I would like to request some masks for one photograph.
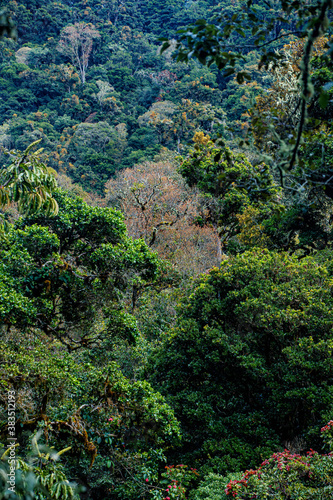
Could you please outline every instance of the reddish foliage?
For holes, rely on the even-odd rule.
[[[109,180],[106,185],[107,193],[106,197],[109,204],[119,207],[125,215],[125,221],[130,235],[134,238],[143,238],[162,257],[171,260],[182,273],[196,274],[202,272],[218,263],[217,253],[218,243],[218,237],[213,228],[207,226],[201,227],[194,224],[195,218],[199,215],[197,210],[199,194],[187,187],[181,175],[177,173],[175,165],[169,161],[162,161],[157,163],[147,162],[134,168],[121,171],[116,178]]]

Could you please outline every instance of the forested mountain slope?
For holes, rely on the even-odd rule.
[[[332,259],[333,223],[332,62],[329,55],[331,7],[326,2],[259,1],[251,14],[251,1],[160,0],[50,1],[0,1],[0,11],[5,6],[18,28],[18,40],[5,36],[0,41],[0,499],[33,500],[224,500],[228,499],[331,500],[333,480],[333,275]],[[186,29],[199,18],[214,22],[228,49],[222,56],[230,61],[240,46],[243,54],[223,73],[217,55],[210,67],[201,65],[214,44],[214,28],[202,21]],[[191,40],[197,40],[188,63],[174,61],[178,36],[187,37],[187,53]],[[271,63],[259,65],[257,32],[263,57],[271,58]],[[160,53],[161,36],[171,40],[169,49]],[[291,168],[286,158],[300,137]],[[225,25],[220,30],[215,14],[224,14]],[[268,23],[271,27],[260,35],[259,24]],[[272,54],[264,53],[267,42],[272,42]],[[301,84],[307,57],[307,80]],[[8,447],[12,435],[16,444]]]
[[[103,195],[105,182],[119,169],[132,166],[139,161],[153,158],[163,147],[183,153],[197,129],[215,135],[224,131],[226,119],[246,122],[246,117],[241,118],[250,103],[249,98],[260,91],[260,75],[258,82],[242,90],[234,83],[228,90],[225,83],[232,78],[223,78],[215,66],[208,69],[194,62],[189,65],[175,63],[168,52],[161,57],[158,53],[159,36],[174,37],[176,30],[201,17],[212,16],[223,7],[220,3],[200,0],[193,2],[127,2],[112,1],[102,2],[6,2],[18,27],[18,42],[8,39],[1,42],[0,66],[0,141],[5,147],[23,149],[34,140],[41,138],[49,166],[79,183],[87,190]],[[67,27],[76,24],[77,29]]]

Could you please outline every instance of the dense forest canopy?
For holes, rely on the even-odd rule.
[[[332,499],[333,480],[333,323],[332,210],[333,190],[331,2],[214,0],[82,0],[0,1],[0,498],[11,500],[83,499],[92,500],[204,500],[249,499],[300,500]]]

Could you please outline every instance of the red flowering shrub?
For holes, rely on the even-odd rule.
[[[282,452],[273,454],[270,458],[265,460],[257,470],[247,470],[239,480],[231,480],[227,485],[225,493],[239,500],[244,500],[270,498],[276,500],[321,500],[332,499],[333,483],[333,453],[322,455],[311,449],[306,455],[300,455],[286,450]],[[328,443],[332,445],[333,421],[331,421],[321,429],[322,437]]]
[[[188,469],[186,465],[181,464],[175,466],[173,465],[165,467],[166,471],[162,475],[163,479],[160,483],[166,485],[165,491],[165,495],[162,500],[181,500],[187,498],[185,496],[187,487],[195,476],[198,476],[197,470],[192,468]]]
[[[321,430],[322,437],[326,445],[328,445],[329,449],[332,450],[333,450],[333,420],[330,420]]]

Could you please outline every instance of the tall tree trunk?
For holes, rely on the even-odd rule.
[[[221,264],[222,258],[222,246],[221,239],[217,231],[216,231],[217,249],[217,257],[219,265]]]

